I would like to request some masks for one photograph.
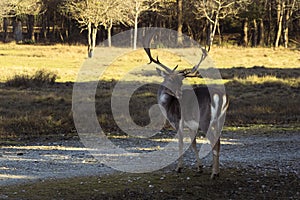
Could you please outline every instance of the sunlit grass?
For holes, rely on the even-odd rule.
[[[295,132],[300,131],[300,127],[299,124],[280,125],[272,124],[245,124],[241,126],[224,126],[223,131],[224,132],[246,133],[249,134],[256,134],[265,133],[263,134],[270,133],[276,133]]]
[[[245,78],[234,78],[233,80],[237,81],[244,84],[256,84],[273,83],[278,83],[287,85],[295,87],[299,87],[300,81],[300,77],[296,78],[287,78],[289,79],[280,78],[273,76],[266,76],[260,77],[256,75],[252,75]]]
[[[85,46],[54,45],[50,46],[19,45],[14,44],[0,44],[0,72],[1,74],[0,81],[5,81],[15,75],[26,74],[31,75],[37,71],[43,69],[55,73],[59,76],[57,81],[63,82],[70,81],[74,81],[78,70],[86,57]]]
[[[264,66],[267,68],[300,68],[300,57],[299,50],[293,50],[281,48],[275,50],[271,48],[254,48],[232,47],[215,47],[210,51],[210,55],[215,62],[215,65],[219,68],[226,68],[237,67],[244,66],[242,67]]]
[[[12,43],[10,44],[0,44],[0,81],[3,82],[17,74],[32,74],[39,70],[43,69],[54,73],[58,75],[57,82],[75,81],[81,67],[87,58],[85,46],[53,45],[46,46],[26,45],[17,45]],[[282,49],[276,50],[269,48],[251,48],[229,47],[224,48],[214,47],[209,54],[211,60],[207,63],[203,63],[203,67],[209,67],[214,66],[218,68],[229,68],[239,66],[249,67],[258,66],[264,66],[267,68],[300,68],[299,52],[295,50]],[[128,81],[149,81],[160,82],[161,78],[156,75],[155,69],[156,65],[147,65],[149,59],[142,48],[135,51],[129,49],[113,48],[108,48],[98,47],[102,58],[98,60],[99,66],[95,67],[107,67],[104,74],[100,78],[104,80],[121,79],[125,79]],[[153,57],[158,57],[162,63],[172,68],[178,65],[178,69],[191,68],[194,66],[189,61],[196,63],[200,56],[197,49],[179,49],[165,50],[167,49],[152,50]],[[206,83],[200,80],[195,79],[189,79],[188,83]],[[116,55],[113,61],[107,66],[101,65],[107,62],[112,56]],[[151,75],[147,75],[150,71]],[[294,82],[299,80],[291,80]]]

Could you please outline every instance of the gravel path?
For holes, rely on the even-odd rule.
[[[35,143],[22,146],[2,146],[0,152],[0,186],[22,183],[30,181],[72,177],[76,176],[97,175],[111,174],[117,172],[95,160],[79,141],[75,140],[46,143]],[[270,170],[282,173],[295,173],[299,178],[300,168],[300,135],[296,132],[288,132],[290,133],[256,135],[229,133],[224,134],[222,138],[221,155],[220,159],[221,163],[221,173],[223,168],[231,167],[238,168],[250,168],[265,173]],[[140,146],[144,148],[151,146],[161,146],[160,141],[144,140],[133,138],[116,138],[111,140],[116,144],[125,148],[131,149]],[[189,168],[194,165],[195,159],[192,150],[188,150],[184,155],[185,163]],[[205,167],[210,167],[211,161],[211,155],[208,155],[203,162]],[[175,168],[175,164],[172,164],[164,170],[171,170]]]

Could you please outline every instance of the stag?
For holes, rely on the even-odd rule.
[[[211,178],[219,177],[220,134],[222,127],[220,122],[224,122],[225,114],[229,104],[228,98],[226,94],[217,89],[212,89],[205,86],[199,86],[192,89],[182,89],[183,81],[186,77],[191,77],[192,74],[196,72],[198,68],[208,55],[204,49],[202,55],[202,56],[198,64],[194,66],[191,70],[176,71],[177,65],[173,70],[160,62],[158,58],[154,59],[151,54],[150,48],[144,48],[150,60],[149,64],[152,62],[160,66],[163,70],[156,68],[157,72],[164,79],[159,88],[157,94],[158,103],[162,109],[165,116],[172,126],[178,132],[179,148],[179,158],[176,170],[177,172],[181,172],[183,165],[183,160],[182,156],[183,152],[183,131],[185,126],[194,134],[190,134],[192,141],[191,145],[195,154],[197,162],[196,166],[199,172],[203,171],[196,142],[196,134],[199,129],[205,133],[210,130],[213,134],[207,135],[210,142],[213,154],[213,161]],[[196,96],[196,103],[194,98],[189,98],[193,95]]]

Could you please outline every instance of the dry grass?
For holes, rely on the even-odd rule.
[[[268,68],[300,68],[300,55],[299,50],[294,50],[286,49],[282,48],[275,50],[271,48],[253,48],[231,47],[216,47],[211,50],[210,54],[212,58],[215,62],[218,68],[228,68],[237,67],[244,66],[242,67],[264,66]]]
[[[278,78],[274,76],[267,75],[267,76],[260,77],[257,75],[252,75],[245,78],[233,78],[233,81],[236,81],[246,85],[249,84],[253,85],[258,84],[266,84],[270,83],[270,84],[274,83],[291,86],[292,87],[299,87],[300,81],[300,77],[296,78]]]
[[[300,99],[299,84],[299,57],[296,51],[281,49],[277,51],[257,48],[247,49],[233,47],[235,48],[214,48],[211,53],[214,60],[223,62],[221,73],[226,79],[221,81],[225,83],[227,91],[230,96],[231,102],[227,117],[227,126],[254,124],[282,124],[299,124],[299,104]],[[71,113],[72,91],[72,83],[54,83],[56,84],[25,89],[7,87],[0,83],[1,102],[0,111],[1,119],[0,124],[0,138],[5,139],[13,138],[29,139],[47,137],[68,137],[76,135]],[[66,46],[58,45],[52,46],[8,45],[0,44],[0,64],[1,82],[7,81],[9,77],[22,74],[33,74],[41,68],[58,75],[57,82],[63,82],[74,81],[86,56],[85,46]],[[142,81],[149,83],[159,83],[162,79],[156,75],[155,65],[146,65],[150,61],[142,49],[135,51],[129,49],[113,48],[99,48],[100,56],[90,72],[107,67],[99,82],[96,96],[97,102],[96,107],[99,120],[101,124],[108,133],[118,134],[122,133],[113,121],[110,108],[110,96],[117,79],[124,80],[124,84],[132,84]],[[157,84],[149,84],[137,90],[130,102],[131,115],[138,124],[145,125],[149,122],[148,110],[156,101]],[[171,51],[153,50],[153,57],[159,56],[160,60],[170,66],[174,66],[178,64],[180,69],[191,65],[182,57],[189,58],[195,57],[193,49],[176,49]],[[263,65],[271,68],[225,68],[231,66],[235,66],[239,62],[244,66]],[[291,62],[286,69],[272,69],[288,57]],[[206,83],[201,79],[188,79],[188,83]],[[263,51],[267,56],[259,56]]]
[[[44,69],[48,71],[52,72],[58,75],[58,82],[74,81],[78,70],[86,57],[86,47],[82,46],[71,46],[63,45],[45,46],[23,45],[18,45],[11,43],[13,44],[0,44],[0,72],[1,74],[0,81],[5,81],[10,78],[16,75],[28,74],[31,75],[37,71]]]
[[[0,72],[1,74],[0,81],[5,81],[13,76],[17,74],[31,74],[38,70],[43,69],[50,71],[58,75],[57,82],[75,81],[79,70],[87,57],[86,54],[86,47],[82,46],[71,46],[63,45],[45,46],[23,45],[17,45],[13,44],[0,44]],[[240,66],[248,67],[259,66],[264,66],[268,68],[300,68],[300,60],[299,51],[286,49],[275,50],[268,48],[246,48],[232,47],[222,48],[214,47],[210,53],[210,56],[216,67],[221,68],[228,68]],[[129,49],[111,48],[99,48],[102,57],[98,62],[100,67],[106,62],[108,58],[115,56],[112,63],[104,76],[104,80],[117,79],[123,76],[122,73],[133,69],[140,66],[146,69],[155,69],[146,65],[149,61],[145,53],[142,49],[135,51]],[[153,57],[159,56],[161,61],[171,67],[179,65],[179,69],[192,66],[188,61],[197,61],[197,55],[194,54],[199,51],[192,49],[183,49],[185,50],[159,51],[153,51]],[[188,59],[183,59],[183,56]]]

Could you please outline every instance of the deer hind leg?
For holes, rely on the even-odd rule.
[[[219,177],[219,171],[220,173],[219,164],[220,146],[220,137],[215,145],[214,144],[213,151],[213,165],[212,170],[211,179],[216,179],[214,178]]]
[[[197,171],[201,173],[203,172],[203,167],[201,163],[201,161],[199,157],[199,152],[196,145],[197,145],[196,142],[196,137],[194,137],[192,143],[192,147],[196,157],[197,162],[197,166],[195,167],[197,167]]]
[[[225,95],[222,96],[223,100],[221,108],[221,111],[218,117],[217,116],[217,121],[215,129],[216,129],[216,133],[217,133],[219,137],[217,141],[213,147],[213,166],[211,178],[213,179],[219,176],[220,171],[219,167],[220,163],[219,161],[220,153],[220,136],[222,129],[222,124],[219,123],[222,121],[224,121],[225,114],[229,104],[228,97]]]

